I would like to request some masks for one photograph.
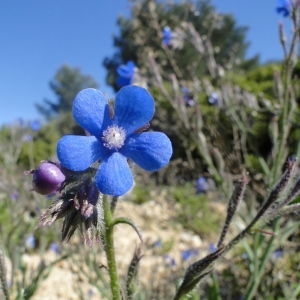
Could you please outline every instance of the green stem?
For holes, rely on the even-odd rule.
[[[113,234],[113,225],[114,223],[113,216],[110,205],[110,202],[107,195],[104,195],[103,198],[104,217],[105,227],[105,250],[107,259],[109,276],[110,276],[110,283],[113,300],[120,300],[120,289],[118,277],[116,264],[115,257],[114,243]]]
[[[258,288],[260,283],[261,283],[261,279],[263,275],[266,263],[273,249],[273,243],[275,239],[275,235],[270,238],[267,248],[265,251],[261,261],[260,265],[258,269],[258,272],[255,272],[255,277],[252,283],[252,284],[247,290],[245,294],[245,300],[251,300],[256,292]],[[273,229],[274,229],[274,232],[276,232],[278,228],[279,224],[279,220],[278,218],[275,222]]]

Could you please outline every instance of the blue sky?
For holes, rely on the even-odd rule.
[[[112,54],[114,50],[112,35],[119,33],[115,22],[120,14],[129,15],[129,2],[125,0],[79,0],[75,1],[57,0],[30,0],[26,1],[18,0],[0,1],[0,80],[1,84],[0,93],[0,125],[11,123],[20,117],[26,120],[31,120],[40,117],[34,106],[35,103],[40,103],[47,98],[55,101],[55,97],[49,87],[49,83],[60,66],[65,63],[81,69],[83,73],[92,75],[100,84],[100,89],[112,98],[113,92],[105,83],[105,70],[102,66],[103,58]],[[281,18],[275,11],[277,0],[254,0],[250,1],[232,0],[212,0],[212,2],[221,13],[233,13],[239,24],[250,27],[246,38],[251,44],[248,52],[248,56],[260,53],[262,63],[272,59],[282,59],[282,53],[278,38],[278,23]]]

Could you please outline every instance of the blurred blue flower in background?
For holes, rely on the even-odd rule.
[[[53,242],[49,245],[51,246],[49,247],[51,251],[52,251],[57,254],[59,254],[61,251],[60,247],[58,243]]]
[[[278,0],[278,4],[276,8],[277,13],[281,14],[282,13],[284,17],[285,17],[289,16],[291,8],[291,1],[289,0]]]
[[[33,131],[36,131],[40,130],[41,126],[40,122],[37,120],[33,120],[32,122],[31,120],[30,127]]]
[[[187,249],[189,250],[184,250],[181,252],[181,256],[184,261],[188,260],[189,259],[194,256],[197,256],[199,253],[199,249]]]
[[[35,248],[36,244],[36,241],[34,236],[32,235],[30,235],[25,241],[25,246],[30,249],[31,249]]]
[[[162,245],[161,239],[159,239],[152,245],[155,247],[161,247]]]
[[[193,106],[195,103],[191,94],[188,88],[184,86],[181,89],[183,94],[183,98],[186,104],[190,105],[188,106]]]
[[[95,294],[93,290],[91,289],[88,290],[88,296],[90,300]]]
[[[28,133],[23,136],[23,141],[25,142],[29,142],[33,140],[31,139],[33,139],[31,134]]]
[[[170,45],[170,43],[172,36],[172,32],[169,26],[167,26],[163,28],[163,41],[162,39],[163,44],[168,45],[166,46]]]
[[[25,123],[24,119],[20,117],[21,118],[17,118],[14,123],[15,126],[18,127],[24,127]]]
[[[216,246],[214,244],[210,243],[209,246],[209,251],[213,253],[214,252],[217,250]]]
[[[175,267],[176,266],[176,262],[174,258],[169,254],[167,254],[166,256],[165,254],[165,258],[166,262],[172,267]]]
[[[208,102],[213,105],[217,106],[219,103],[219,96],[217,92],[213,92],[213,94],[212,92],[208,99]]]
[[[73,117],[91,136],[85,136],[67,135],[60,139],[57,146],[57,154],[62,166],[74,171],[83,171],[90,167],[94,162],[101,160],[100,164],[95,177],[96,184],[99,190],[104,194],[120,196],[126,193],[133,185],[133,177],[129,166],[127,160],[129,158],[142,168],[148,171],[156,171],[168,164],[173,151],[171,143],[169,139],[164,133],[158,132],[142,132],[153,117],[155,109],[154,100],[151,95],[146,89],[134,85],[130,85],[121,89],[116,96],[114,106],[114,114],[111,119],[108,102],[104,95],[98,90],[89,88],[82,91],[76,96],[73,106]]]
[[[134,62],[130,60],[125,64],[120,65],[117,69],[117,73],[118,75],[117,80],[117,84],[121,87],[128,86],[126,85],[131,85],[134,79],[134,72],[135,66]]]
[[[248,258],[248,254],[246,253],[242,253],[241,257],[244,259],[247,259]]]
[[[200,176],[202,177],[199,177],[196,183],[196,192],[199,193],[204,193],[209,190],[209,185],[207,181],[206,177]]]
[[[275,250],[272,254],[273,256],[273,257],[277,259],[283,256],[284,251],[280,249]]]
[[[11,192],[10,195],[11,200],[17,200],[19,197],[19,192],[15,190]]]

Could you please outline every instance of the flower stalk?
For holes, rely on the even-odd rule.
[[[113,233],[114,222],[113,221],[113,213],[112,213],[109,199],[107,195],[103,195],[103,200],[105,231],[105,249],[107,260],[109,276],[110,276],[110,283],[113,300],[120,300],[120,288],[118,276],[116,263],[115,256],[114,244]]]

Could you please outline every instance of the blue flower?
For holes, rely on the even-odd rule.
[[[274,258],[278,259],[279,258],[283,256],[284,252],[284,251],[280,249],[276,249],[278,250],[273,251],[272,256],[273,254]]]
[[[214,244],[210,243],[209,246],[209,251],[213,253],[214,252],[217,250],[216,246]]]
[[[57,254],[59,254],[61,251],[60,247],[57,243],[53,242],[50,244],[50,250]]]
[[[163,44],[168,45],[166,46],[170,45],[170,43],[172,36],[172,32],[170,28],[170,27],[167,26],[163,28],[163,41],[162,39]]]
[[[119,196],[124,194],[133,186],[133,177],[126,158],[128,158],[147,171],[155,171],[165,166],[169,161],[172,154],[172,148],[170,140],[165,134],[158,132],[141,132],[152,118],[154,114],[154,100],[147,90],[138,86],[132,85],[122,88],[116,95],[114,107],[114,114],[111,118],[110,108],[107,100],[101,92],[95,89],[86,89],[82,91],[76,96],[73,106],[73,115],[78,124],[91,134],[91,136],[81,136],[69,135],[65,136],[58,142],[57,149],[57,155],[63,166],[74,171],[82,171],[88,168],[95,162],[101,160],[99,167],[95,176],[96,184],[99,190],[104,194]]]
[[[217,106],[219,103],[219,96],[217,92],[213,92],[208,99],[208,102],[213,105]]]
[[[154,244],[153,246],[156,247],[161,247],[162,245],[161,239],[158,239]]]
[[[187,105],[188,104],[190,106],[194,106],[195,103],[191,94],[188,88],[184,86],[181,88],[183,95],[183,99]]]
[[[31,249],[35,248],[36,244],[36,241],[34,236],[32,235],[31,235],[26,239],[25,244],[27,248]]]
[[[202,193],[206,192],[209,188],[209,185],[206,178],[204,177],[199,177],[196,183],[196,189],[197,193]]]
[[[291,1],[289,0],[278,0],[278,4],[276,8],[277,13],[282,13],[284,17],[285,17],[289,16],[291,8]]]
[[[166,256],[165,254],[165,258],[166,262],[172,267],[175,267],[176,266],[176,262],[174,258],[169,254],[167,254]]]
[[[29,142],[32,141],[33,137],[32,139],[32,135],[27,133],[27,135],[26,133],[23,137],[23,139],[25,142]]]
[[[19,192],[15,190],[11,192],[10,195],[11,200],[17,200],[19,197]]]
[[[118,75],[119,75],[117,79],[117,84],[121,87],[122,87],[133,84],[132,83],[134,78],[134,71],[135,65],[133,61],[128,61],[126,65],[123,64],[118,67],[117,70]]]
[[[199,250],[197,249],[187,249],[189,250],[184,250],[181,252],[181,256],[184,261],[185,261],[192,257],[193,256],[197,256],[199,254]]]
[[[37,120],[33,120],[30,124],[30,126],[33,131],[36,131],[40,130],[41,126],[40,122]]]

